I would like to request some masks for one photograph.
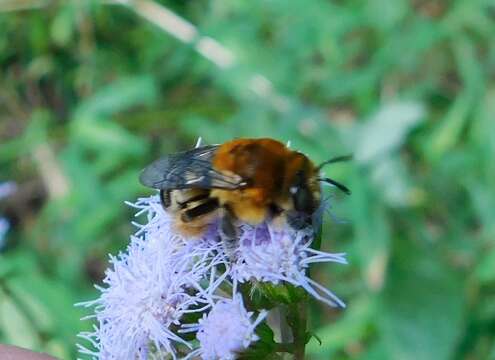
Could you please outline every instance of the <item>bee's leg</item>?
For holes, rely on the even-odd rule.
[[[228,209],[224,208],[221,215],[220,220],[220,225],[219,229],[220,237],[222,241],[225,251],[228,257],[233,261],[235,252],[238,245],[238,240],[237,231],[234,222],[234,217]]]
[[[167,209],[171,204],[171,190],[160,190],[160,201],[164,209]]]

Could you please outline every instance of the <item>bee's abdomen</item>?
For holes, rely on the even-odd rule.
[[[160,190],[160,198],[162,205],[167,212],[180,215],[180,219],[184,222],[190,222],[203,215],[205,215],[214,211],[219,207],[219,203],[217,199],[210,196],[210,189],[183,189],[181,190]]]
[[[181,215],[181,220],[185,223],[193,221],[199,217],[209,214],[218,209],[219,203],[216,198],[207,198],[195,203],[186,210],[183,211]]]

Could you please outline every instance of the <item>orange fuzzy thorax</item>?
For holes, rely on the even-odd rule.
[[[236,217],[242,221],[254,224],[262,222],[269,214],[269,204],[275,204],[283,210],[291,210],[293,206],[289,189],[297,172],[302,171],[315,199],[319,202],[320,193],[316,178],[316,170],[311,161],[304,155],[288,148],[282,143],[272,139],[266,138],[262,139],[241,139],[228,142],[222,145],[218,150],[213,160],[212,164],[215,169],[227,174],[236,174],[247,180],[247,184],[243,189],[233,190],[212,189],[211,196],[218,198],[220,203],[232,211]]]

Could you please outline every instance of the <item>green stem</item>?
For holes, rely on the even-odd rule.
[[[296,304],[290,306],[289,312],[289,323],[291,326],[293,334],[294,360],[305,360],[306,331],[307,323],[307,309],[305,301],[301,301]]]
[[[291,343],[293,339],[292,335],[292,331],[290,327],[289,328],[288,320],[287,307],[282,305],[277,307],[278,315],[279,316],[280,340],[283,343]]]
[[[292,353],[294,352],[294,346],[293,344],[285,343],[277,343],[275,347],[275,352]]]

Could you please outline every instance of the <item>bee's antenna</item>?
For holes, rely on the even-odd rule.
[[[321,182],[324,182],[332,185],[336,187],[343,192],[348,195],[352,194],[351,193],[350,189],[348,188],[344,185],[332,179],[328,178],[318,178],[317,180]]]
[[[195,147],[196,148],[200,147],[202,143],[202,137],[198,137]]]
[[[352,160],[353,156],[351,155],[345,155],[341,156],[338,156],[325,161],[318,165],[316,169],[318,171],[322,169],[325,166],[329,164],[339,162],[348,161]]]

